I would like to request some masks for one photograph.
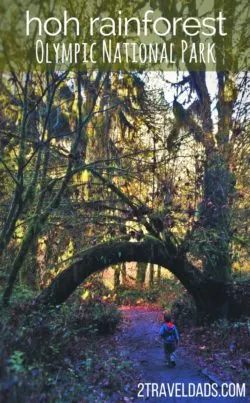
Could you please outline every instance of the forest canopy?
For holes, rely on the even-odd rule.
[[[195,297],[195,290],[204,283],[205,289],[220,287],[218,297],[224,300],[225,296],[222,286],[229,284],[234,268],[247,265],[249,234],[248,229],[249,211],[247,205],[249,185],[248,88],[248,73],[231,76],[211,73],[207,78],[199,73],[184,73],[179,81],[169,81],[175,77],[159,73],[142,74],[101,73],[95,72],[29,73],[22,75],[2,75],[1,178],[2,184],[1,225],[2,283],[8,282],[3,299],[7,301],[17,280],[37,289],[45,288],[41,300],[62,301],[92,272],[123,261],[143,261],[155,263],[172,271]],[[55,277],[57,286],[52,282],[54,295],[49,297],[52,288],[46,288]],[[223,94],[218,91],[223,82]],[[74,281],[69,279],[74,272]],[[210,296],[214,301],[214,290]]]

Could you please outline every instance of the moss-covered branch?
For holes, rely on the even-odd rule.
[[[169,269],[174,274],[189,287],[185,279],[191,279],[190,274],[184,274],[182,265],[177,264],[176,257],[169,254],[163,242],[153,238],[140,242],[125,242],[117,241],[101,244],[90,248],[82,252],[81,256],[64,271],[56,277],[49,287],[42,292],[38,298],[38,302],[49,304],[59,304],[65,301],[74,290],[91,274],[104,269],[109,266],[124,262],[129,262],[134,261],[138,262],[153,263]],[[193,274],[198,274],[195,269],[193,269]]]

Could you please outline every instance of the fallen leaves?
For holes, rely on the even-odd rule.
[[[223,381],[244,382],[249,375],[247,372],[250,368],[249,335],[248,326],[247,322],[238,322],[234,323],[227,322],[223,323],[218,323],[214,325],[181,329],[185,337],[182,336],[182,345],[184,346],[186,353],[193,357],[202,368],[206,368],[209,372],[214,374]]]

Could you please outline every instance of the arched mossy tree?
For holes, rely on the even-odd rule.
[[[36,301],[38,304],[55,305],[63,303],[88,276],[96,272],[103,270],[109,266],[124,262],[130,262],[132,261],[156,264],[167,269],[177,277],[188,291],[193,297],[200,314],[204,314],[208,317],[212,319],[220,317],[226,313],[225,307],[227,303],[228,297],[227,289],[225,283],[214,280],[210,280],[198,269],[193,266],[185,256],[185,254],[181,247],[177,248],[172,240],[168,239],[164,241],[155,238],[151,236],[146,236],[144,240],[140,242],[116,241],[95,246],[84,251],[81,254],[70,266],[59,275],[55,279],[38,297]]]

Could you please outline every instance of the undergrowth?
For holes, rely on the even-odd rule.
[[[167,279],[163,278],[156,281],[149,287],[144,286],[140,287],[136,286],[132,287],[121,286],[119,289],[110,294],[110,296],[117,304],[122,305],[140,305],[146,303],[155,303],[160,306],[165,310],[171,310],[174,301],[182,295],[184,289],[180,282],[175,279]]]
[[[1,362],[0,367],[1,383],[0,401],[5,403],[40,402],[69,402],[74,401],[99,402],[112,397],[113,394],[127,396],[133,392],[133,384],[135,377],[127,352],[117,346],[115,337],[111,335],[120,321],[121,315],[116,306],[111,303],[101,301],[97,298],[80,302],[77,295],[60,306],[48,309],[39,309],[35,310],[33,306],[26,303],[16,303],[11,307],[1,312],[0,343]]]
[[[210,325],[196,327],[196,326],[182,327],[181,344],[185,349],[186,353],[196,360],[200,367],[217,376],[221,381],[230,382],[247,382],[249,378],[250,361],[249,344],[250,322],[246,317],[244,320],[233,322],[226,320],[220,320]]]

